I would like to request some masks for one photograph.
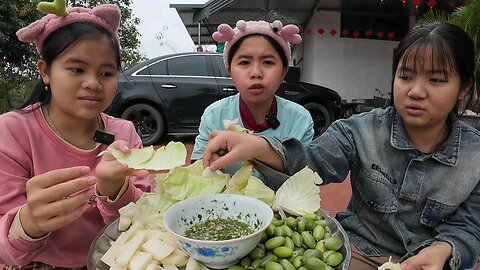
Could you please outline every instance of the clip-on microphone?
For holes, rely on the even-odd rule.
[[[276,116],[270,113],[265,117],[265,119],[266,121],[271,128],[275,130],[276,129],[279,127],[280,123]]]
[[[104,144],[109,145],[114,142],[115,138],[116,137],[112,134],[98,130],[96,130],[94,136],[94,141],[100,143]]]

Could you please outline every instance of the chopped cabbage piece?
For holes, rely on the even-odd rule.
[[[307,213],[312,213],[320,209],[320,199],[319,195],[320,189],[318,185],[322,183],[323,181],[318,174],[314,172],[307,167],[306,167],[286,180],[277,191],[275,196],[275,200],[272,207],[273,210],[278,211],[282,210],[293,215],[301,216]]]
[[[216,172],[217,175],[212,177],[202,177],[204,169],[200,159],[191,165],[186,167],[176,167],[167,174],[163,183],[163,188],[168,195],[172,198],[179,201],[195,196],[221,193],[230,177],[228,174],[221,173],[220,171]]]
[[[238,124],[238,118],[237,118],[233,120],[226,120],[228,119],[223,120],[224,128],[226,130],[233,131],[237,131],[246,133],[251,134],[254,132],[252,131],[242,127]]]
[[[378,266],[378,270],[401,270],[401,268],[400,263],[395,263],[391,262],[391,257],[390,255],[389,261],[383,264],[379,267]]]
[[[130,153],[126,154],[116,149],[111,147],[107,148],[107,151],[111,153],[118,161],[119,162],[123,164],[127,164],[130,168],[135,168],[141,166],[141,164],[150,160],[151,159],[155,152],[153,146],[143,148],[139,149],[131,149]]]
[[[226,189],[223,193],[236,194],[244,194],[245,188],[247,186],[249,179],[253,174],[252,169],[253,165],[248,165],[250,166],[243,166],[237,171],[235,173],[228,182],[227,185]]]
[[[140,169],[153,170],[167,170],[171,169],[175,167],[184,165],[187,154],[186,148],[184,144],[180,142],[175,142],[171,141],[165,146],[163,146],[157,149],[156,150],[152,158],[148,162],[144,163]]]
[[[154,171],[169,170],[178,166],[184,165],[187,153],[187,151],[184,144],[180,142],[175,142],[171,141],[165,146],[163,146],[155,150],[152,146],[139,149],[131,149],[130,153],[126,154],[118,150],[109,147],[107,151],[111,153],[120,163],[128,165],[129,168],[137,169],[156,170]]]
[[[140,199],[136,203],[137,209],[134,213],[132,219],[132,223],[139,222],[143,224],[145,229],[153,229],[158,230],[165,231],[163,224],[163,217],[165,212],[173,205],[178,202],[169,196],[165,194],[161,195],[157,193],[144,193]]]
[[[275,195],[274,191],[264,184],[261,180],[254,176],[251,176],[248,180],[248,182],[244,190],[244,195],[256,198],[266,203],[271,207],[275,199]]]

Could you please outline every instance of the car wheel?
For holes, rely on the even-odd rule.
[[[324,132],[333,121],[334,120],[333,113],[323,105],[318,103],[308,103],[303,106],[310,112],[310,113],[314,123],[314,138],[318,137],[318,136]]]
[[[151,145],[159,141],[163,134],[165,130],[165,126],[163,118],[159,111],[158,111],[153,107],[149,105],[145,104],[134,104],[126,109],[122,114],[121,118],[129,120],[134,124],[136,130],[145,146]]]

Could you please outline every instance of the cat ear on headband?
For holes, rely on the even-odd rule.
[[[120,10],[117,5],[109,4],[100,5],[92,9],[80,7],[73,7],[62,9],[62,5],[65,5],[65,0],[57,0],[52,3],[41,2],[38,7],[41,11],[54,12],[46,15],[44,17],[17,31],[16,34],[20,41],[27,42],[34,42],[37,48],[37,52],[41,54],[43,47],[43,43],[47,36],[60,28],[73,23],[82,22],[92,23],[101,26],[110,32],[115,39],[119,40],[118,31],[121,17]],[[66,11],[66,15],[59,16],[58,14],[65,14]]]

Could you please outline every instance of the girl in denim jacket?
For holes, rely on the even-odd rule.
[[[310,144],[303,144],[292,138],[285,139],[258,137],[236,132],[216,132],[211,134],[209,143],[204,152],[204,165],[217,170],[235,161],[255,159],[258,168],[265,176],[265,183],[276,190],[287,177],[307,166],[318,172],[326,183],[344,181],[349,171],[352,185],[352,197],[346,211],[338,214],[337,218],[346,230],[353,245],[351,269],[375,269],[391,256],[402,262],[401,269],[473,269],[480,253],[480,222],[477,216],[480,211],[480,169],[477,163],[480,158],[480,132],[457,118],[458,103],[471,96],[475,79],[474,44],[464,31],[450,24],[431,24],[414,29],[399,43],[394,60],[392,96],[392,106],[385,109],[378,109],[337,121],[331,125],[327,131]],[[227,149],[228,153],[220,158],[216,153],[220,149]]]

